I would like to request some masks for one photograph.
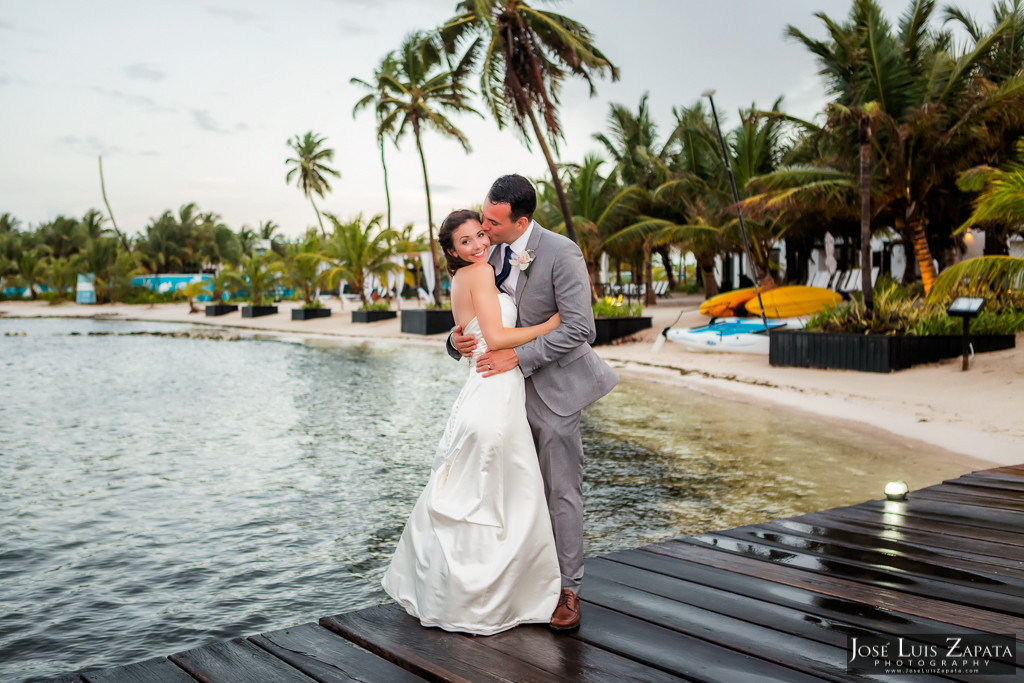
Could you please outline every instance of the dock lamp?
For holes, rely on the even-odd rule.
[[[907,483],[903,481],[892,481],[885,484],[884,492],[887,500],[892,501],[906,501],[909,490]]]
[[[962,318],[962,371],[967,371],[969,364],[969,355],[970,351],[969,334],[971,319],[979,315],[986,302],[984,297],[957,297],[947,309],[947,315]]]

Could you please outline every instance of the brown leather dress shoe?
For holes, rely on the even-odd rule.
[[[579,600],[578,596],[568,589],[562,589],[558,604],[552,615],[549,626],[552,630],[559,631],[572,631],[579,627],[581,615]]]

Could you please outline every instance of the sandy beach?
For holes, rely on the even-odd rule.
[[[859,430],[880,431],[917,448],[923,445],[959,455],[967,470],[1024,462],[1024,424],[1019,415],[1024,395],[1024,334],[1018,336],[1017,349],[976,355],[968,372],[962,372],[959,358],[888,374],[796,368],[771,367],[766,356],[717,353],[692,353],[669,341],[655,354],[652,345],[660,329],[672,325],[692,326],[707,320],[697,312],[701,297],[675,295],[646,310],[653,318],[653,328],[624,343],[597,347],[598,353],[621,372],[669,387],[682,386],[727,398],[801,413],[830,421],[840,421]],[[232,330],[240,334],[288,338],[318,345],[340,340],[390,339],[402,343],[441,346],[445,337],[402,334],[399,319],[366,324],[352,324],[349,312],[356,306],[346,303],[345,311],[334,301],[331,318],[292,322],[289,312],[298,302],[281,302],[278,315],[243,320],[238,312],[215,318],[189,313],[186,304],[140,305],[85,305],[0,301],[3,333],[17,333],[16,318],[53,317],[98,317],[106,319],[199,324]]]

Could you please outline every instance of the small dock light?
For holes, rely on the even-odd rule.
[[[969,335],[971,319],[978,316],[985,305],[986,299],[982,297],[966,297],[962,296],[955,299],[947,309],[947,315],[962,318],[962,371],[968,370],[969,364],[969,358],[972,354],[969,342]]]
[[[885,485],[884,492],[887,500],[894,501],[903,501],[907,499],[909,488],[906,482],[902,481],[892,481],[894,482],[889,482]]]

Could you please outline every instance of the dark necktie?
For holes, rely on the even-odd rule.
[[[496,276],[495,281],[496,286],[500,289],[502,285],[509,276],[511,271],[511,263],[512,251],[510,246],[506,245],[505,250],[504,258],[501,270]]]

